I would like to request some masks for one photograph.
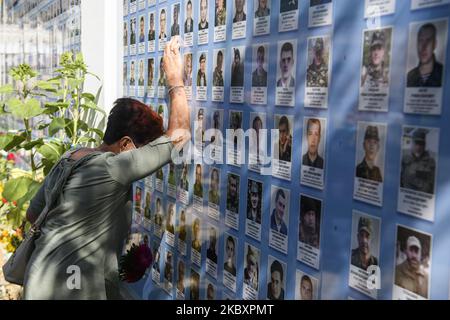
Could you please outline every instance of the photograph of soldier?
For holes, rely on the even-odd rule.
[[[211,172],[210,179],[210,185],[209,196],[208,200],[209,202],[214,204],[219,205],[220,197],[220,189],[219,191],[220,183],[220,177],[219,172],[217,168],[213,168]]]
[[[216,65],[213,72],[213,86],[216,87],[222,87],[224,86],[223,69],[223,61],[224,59],[223,54],[223,50],[219,50],[218,49],[217,54],[215,61],[216,61]]]
[[[228,272],[234,276],[236,276],[236,241],[232,236],[228,235],[225,242],[225,245],[224,270]]]
[[[211,260],[212,262],[217,263],[217,235],[218,231],[215,227],[211,225],[208,230],[208,240],[209,238],[207,253],[207,259]]]
[[[263,183],[248,179],[247,203],[247,219],[255,222],[261,224],[262,199],[262,184]]]
[[[184,294],[185,288],[185,282],[184,284],[185,278],[185,265],[183,261],[184,260],[179,260],[177,270],[178,270],[177,281],[177,289],[180,293]]]
[[[130,70],[130,78],[129,83],[130,81],[130,86],[134,86],[136,84],[135,73],[135,61],[131,61]]]
[[[168,184],[173,186],[176,185],[175,169],[175,165],[172,161],[169,165],[169,171]]]
[[[233,56],[234,58],[231,67],[231,86],[234,87],[243,87],[244,85],[244,62],[241,58],[241,53],[239,48],[233,48],[233,52],[234,52]]]
[[[403,140],[403,148],[410,144],[410,150],[403,150],[403,152],[401,163],[401,172],[400,187],[430,194],[434,194],[435,190],[435,180],[436,164],[434,152],[427,150],[427,135],[429,134],[429,130],[424,128],[405,128]],[[407,129],[412,130],[408,135]]]
[[[312,53],[309,49],[308,62],[309,65],[307,71],[307,87],[317,87],[328,88],[328,74],[329,66],[328,68],[329,54],[329,41],[326,42],[327,46],[326,48],[325,45],[324,38],[316,38],[314,39],[310,39],[308,43],[309,48],[313,47],[312,48]]]
[[[298,8],[298,0],[280,0],[280,13],[288,12],[293,10],[297,10]]]
[[[173,256],[172,252],[168,251],[167,250],[166,256],[164,272],[164,279],[168,282],[166,283],[171,284],[172,282],[172,256]],[[167,285],[166,288],[167,289],[168,289]]]
[[[182,209],[180,213],[178,231],[178,239],[184,242],[186,241],[186,237],[187,233],[186,228],[186,214],[184,209]]]
[[[203,30],[208,29],[209,25],[208,20],[207,22],[208,16],[208,0],[200,0],[200,21],[198,27],[199,30]]]
[[[163,215],[162,203],[161,198],[158,197],[156,201],[155,219],[155,225],[159,227],[160,228],[162,227]]]
[[[244,283],[251,287],[251,288],[258,291],[259,283],[259,251],[255,248],[247,244],[246,247],[245,261],[244,276]]]
[[[196,123],[195,142],[197,144],[202,144],[204,141],[204,109],[202,108],[198,110]]]
[[[142,188],[138,186],[136,186],[135,191],[135,195],[134,200],[135,208],[134,208],[137,213],[141,214],[141,210],[142,194]]]
[[[184,25],[184,33],[189,33],[193,32],[193,28],[194,22],[192,17],[193,9],[193,5],[191,0],[188,0],[186,4],[186,19]]]
[[[284,300],[285,296],[285,292],[284,287],[285,286],[284,271],[285,267],[277,260],[271,257],[269,257],[270,268],[268,268],[269,271],[268,280],[267,293],[267,298],[270,300]],[[271,264],[270,260],[273,260]]]
[[[195,174],[194,193],[194,195],[198,197],[203,198],[203,193],[202,174],[202,166],[199,164],[196,165]]]
[[[183,78],[183,82],[186,87],[191,87],[192,85],[192,70],[193,72],[192,65],[192,53],[188,53],[184,54],[184,59]]]
[[[321,210],[322,205],[321,201],[313,198],[302,195],[300,199],[300,213],[299,236],[299,241],[306,244],[318,249],[320,248],[320,232]]]
[[[189,169],[187,164],[183,164],[182,172],[179,184],[179,187],[183,190],[188,191],[189,189],[189,182],[188,175]]]
[[[231,111],[230,114],[230,129],[236,131],[240,129],[242,129],[242,112],[236,111]],[[233,151],[236,155],[238,148],[238,136],[234,136],[233,147]],[[238,157],[238,155],[235,160],[237,161]]]
[[[206,70],[206,53],[201,53],[200,57],[199,58],[199,70],[198,70],[196,82],[198,87],[207,87]]]
[[[256,115],[253,119],[252,124],[251,122],[251,127],[254,131],[255,136],[256,140],[256,145],[251,146],[251,149],[250,149],[253,154],[256,154],[256,163],[257,165],[261,165],[260,151],[260,133],[264,128],[263,120],[260,118],[263,116]]]
[[[390,55],[392,28],[386,28],[386,29],[371,31],[365,31],[364,36],[364,49],[363,64],[361,78],[361,87],[368,88],[388,87],[389,83]]]
[[[160,254],[161,256],[160,249],[161,248],[158,243],[157,241],[153,242],[153,247],[154,261],[152,267],[153,269],[159,273],[160,271]],[[158,282],[160,281],[158,277]]]
[[[167,86],[166,85],[166,80],[165,73],[163,65],[163,59],[161,56],[159,66],[159,73],[158,86],[163,87]]]
[[[199,273],[198,273],[192,269],[191,270],[190,289],[190,300],[199,300],[200,278],[200,277]]]
[[[367,271],[368,267],[373,266],[371,265],[378,266],[378,258],[372,254],[373,251],[372,246],[377,246],[378,241],[379,241],[378,237],[373,236],[378,234],[375,233],[374,226],[377,222],[372,221],[372,219],[367,216],[360,215],[358,222],[356,238],[357,238],[358,248],[352,249],[351,256],[351,264],[356,267]],[[354,215],[354,218],[357,218],[357,215]]]
[[[195,218],[193,223],[192,226],[192,241],[191,245],[193,250],[195,250],[199,252],[201,252],[201,244],[202,246],[201,239],[201,231],[200,220],[199,218]]]
[[[123,39],[123,45],[126,46],[128,45],[128,24],[125,20],[124,24]]]
[[[166,23],[167,19],[166,16],[166,11],[165,9],[161,9],[160,14],[159,36],[159,40],[162,40],[167,38],[166,29]]]
[[[175,230],[174,225],[175,207],[175,204],[173,203],[169,203],[168,208],[168,212],[166,222],[166,231],[172,234],[174,234]]]
[[[235,0],[234,3],[234,8],[235,14],[233,19],[233,23],[244,21],[246,21],[245,4],[245,0]]]
[[[227,210],[228,210],[233,213],[239,213],[239,198],[240,182],[240,178],[238,175],[232,174],[228,174],[227,196]]]
[[[281,116],[279,119],[278,126],[279,138],[275,145],[275,150],[278,150],[278,160],[289,162],[291,162],[292,150],[292,139],[291,126],[289,120],[286,116]]]
[[[149,15],[149,26],[148,37],[148,41],[152,41],[156,39],[155,22],[155,13],[153,12],[152,11]]]
[[[141,43],[145,42],[145,23],[144,16],[141,16],[139,20],[140,29],[139,36],[139,42]]]
[[[174,4],[172,8],[173,12],[173,16],[171,30],[171,36],[180,35],[180,27],[178,19],[179,17],[180,7],[180,3],[176,3],[178,4]]]
[[[279,62],[279,73],[280,77],[277,82],[277,87],[290,88],[295,87],[295,75],[294,77],[295,69],[295,56],[294,47],[291,42],[285,42],[282,46],[280,51]]]
[[[150,58],[149,60],[148,58],[148,86],[153,86],[154,78],[154,68],[155,70],[154,63],[154,58]]]
[[[379,131],[377,126],[368,125],[365,132],[363,146],[365,155],[361,163],[357,165],[356,172],[356,177],[370,180],[378,182],[383,182],[382,174],[380,168],[376,164],[378,156],[380,149],[380,144]]]
[[[266,48],[262,45],[257,48],[256,57],[256,64],[257,66],[255,70],[253,71],[252,76],[252,87],[267,87],[267,72],[265,68],[266,64],[265,60],[265,56]]]
[[[435,52],[438,44],[438,31],[440,32],[434,23],[429,22],[422,25],[419,29],[417,36],[417,41],[416,45],[417,55],[418,65],[408,72],[407,79],[407,87],[442,87],[443,72],[444,68],[442,63],[437,60]]]
[[[144,217],[149,220],[151,220],[151,194],[150,192],[146,192],[145,200],[144,213]]]
[[[322,134],[322,125],[320,119],[310,118],[307,120],[306,131],[306,140],[308,148],[306,153],[302,156],[302,165],[316,168],[323,169],[324,167],[324,160],[319,154],[320,145]]]
[[[130,45],[135,45],[136,43],[136,18],[132,18],[130,21]]]
[[[272,189],[276,191],[273,207],[273,209],[270,220],[271,229],[279,232],[284,235],[287,235],[287,225],[285,221],[285,213],[288,214],[289,206],[289,202],[286,194],[283,189]]]
[[[395,285],[421,296],[426,299],[429,298],[429,279],[431,267],[430,258],[431,260],[431,236],[402,226],[397,226],[397,239],[406,256],[406,260],[395,267]]]
[[[209,282],[206,289],[206,299],[209,300],[215,300],[215,290],[213,284]]]
[[[260,18],[268,16],[270,16],[270,1],[272,0],[254,0],[254,8],[256,8],[255,13],[255,18]]]
[[[226,1],[224,0],[216,0],[215,3],[215,27],[220,26],[222,26],[226,24]]]
[[[140,60],[139,63],[139,73],[138,82],[138,86],[144,86],[145,79],[144,76],[144,60]]]

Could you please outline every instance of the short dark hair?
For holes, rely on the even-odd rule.
[[[276,192],[275,202],[277,202],[279,197],[281,196],[282,197],[285,199],[286,198],[285,193],[283,189],[278,189],[277,194]]]
[[[284,43],[281,49],[281,53],[286,52],[291,52],[293,56],[294,52],[294,51],[292,43],[288,42],[287,42],[285,43]]]
[[[273,273],[278,271],[280,274],[281,281],[283,281],[283,269],[281,263],[277,260],[275,260],[271,265],[270,269],[270,273],[273,274]]]
[[[437,33],[437,29],[435,25],[432,23],[427,23],[423,25],[422,25],[419,30],[418,33],[418,38],[422,32],[427,29],[430,29],[432,31],[433,35],[433,39],[436,40]]]
[[[300,282],[301,283],[305,281],[308,281],[311,285],[312,288],[313,286],[312,281],[310,277],[306,275],[303,275]]]
[[[159,115],[143,103],[137,100],[129,98],[122,98],[115,101],[114,106],[109,115],[107,127],[103,140],[106,144],[110,145],[115,143],[125,136],[129,136],[135,144],[143,145],[151,142],[160,137],[164,134],[163,121]]]
[[[264,55],[265,54],[265,50],[264,46],[259,46],[257,50],[258,55],[260,53]]]

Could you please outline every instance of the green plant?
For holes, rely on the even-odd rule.
[[[9,225],[15,228],[22,225],[26,209],[46,176],[59,158],[68,150],[74,147],[98,143],[102,140],[105,121],[105,112],[97,105],[101,89],[94,95],[84,91],[84,84],[88,75],[99,78],[89,72],[81,54],[63,53],[60,59],[60,65],[51,79],[45,80],[40,79],[38,73],[25,64],[12,68],[9,73],[14,83],[0,87],[0,96],[4,96],[0,103],[0,116],[8,115],[20,120],[22,129],[10,130],[0,135],[0,150],[9,153],[20,153],[26,155],[26,161],[30,167],[30,171],[20,171],[13,174],[6,171],[6,164],[4,172],[0,172],[0,181],[3,187],[2,198],[3,204],[0,208],[0,217],[5,215]]]

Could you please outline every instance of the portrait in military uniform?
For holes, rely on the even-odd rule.
[[[179,186],[182,190],[187,191],[189,190],[189,176],[188,178],[189,172],[189,165],[185,163],[184,165],[183,163],[182,171],[179,183]]]
[[[139,19],[139,43],[141,43],[145,42],[146,39],[145,34],[145,20],[144,16],[141,16]]]
[[[191,245],[192,249],[198,252],[201,252],[202,241],[201,234],[201,222],[199,218],[195,216],[193,216],[192,229],[192,234]]]
[[[244,53],[244,48],[235,47],[232,51],[233,53],[232,57],[231,70],[231,86],[234,87],[243,87],[244,85],[244,62],[245,58]]]
[[[172,17],[171,36],[181,35],[180,34],[180,26],[179,21],[180,7],[180,3],[177,3],[172,6]]]
[[[249,179],[248,181],[247,198],[247,219],[256,223],[261,224],[262,208],[262,203],[263,199],[262,198],[263,184],[257,181]]]
[[[268,59],[268,45],[259,45],[253,47],[253,65],[257,67],[252,71],[252,87],[267,87],[268,65],[267,63]]]
[[[183,75],[183,82],[186,87],[191,87],[192,85],[192,74],[193,70],[192,61],[193,56],[192,53],[185,53],[184,56]]]
[[[260,251],[256,248],[246,243],[245,248],[245,256],[244,279],[244,283],[254,290],[258,290],[259,286],[260,260]]]
[[[236,252],[237,242],[236,238],[230,235],[226,234],[225,233],[224,252],[224,271],[228,271],[231,275],[236,276]]]
[[[194,139],[196,145],[201,145],[204,141],[205,120],[204,114],[205,112],[203,108],[199,108],[197,112],[197,117],[195,121],[194,130],[195,130]]]
[[[138,80],[138,86],[144,86],[145,79],[144,74],[144,60],[140,60],[139,63],[139,70],[138,75],[139,73]]]
[[[216,87],[223,87],[224,85],[224,74],[223,70],[224,54],[224,49],[220,50],[218,50],[214,52],[215,57],[214,62],[215,62],[213,74],[213,86]]]
[[[141,210],[142,196],[142,188],[138,186],[137,185],[135,189],[134,204],[135,205],[134,208],[136,213],[141,214]]]
[[[216,0],[215,3],[215,27],[220,26],[222,26],[226,24],[226,0]]]
[[[431,247],[432,239],[430,235],[399,225],[397,227],[397,240],[400,245],[400,248],[407,258],[401,263],[396,265],[395,270],[394,284],[402,288],[418,295],[426,299],[429,299],[429,282],[431,266]],[[401,299],[401,296],[394,296],[393,299]]]
[[[321,217],[322,203],[320,200],[316,199],[303,195],[301,195],[300,200],[300,210],[299,233],[299,242],[303,243],[318,249],[320,248],[320,237]]]
[[[128,44],[128,22],[126,21],[124,21],[124,25],[123,38],[123,46],[127,46]],[[126,47],[125,50],[126,52]]]
[[[177,271],[178,269],[177,276],[177,289],[180,293],[184,295],[185,289],[185,264],[183,260],[179,259],[178,262]]]
[[[219,205],[220,199],[220,176],[219,169],[215,168],[212,168],[211,171],[210,178],[209,191],[208,195],[209,195],[208,200],[211,204],[212,203],[216,205]]]
[[[410,40],[408,51],[408,63],[407,88],[416,87],[441,87],[443,82],[444,70],[444,61],[447,39],[447,21],[442,21],[428,22],[417,24],[412,24],[410,32]]]
[[[230,173],[228,174],[227,195],[227,210],[233,213],[239,213],[239,198],[240,182],[240,178],[239,176],[235,174]]]
[[[299,0],[280,0],[280,13],[288,12],[294,10],[298,10],[299,2]]]
[[[173,255],[172,252],[168,251],[167,250],[166,255],[164,271],[164,278],[166,282],[167,280],[167,284],[171,284],[173,280],[173,272],[172,259]],[[168,289],[167,285],[165,288]]]
[[[358,135],[357,153],[358,163],[356,169],[356,177],[381,183],[383,182],[384,168],[384,151],[385,147],[386,125],[379,125],[372,123],[359,123],[357,135]]]
[[[270,12],[271,0],[254,0],[254,6],[255,14],[255,18],[260,18],[270,16]]]
[[[317,38],[310,38],[308,41],[308,57],[307,80],[307,87],[313,87],[328,88],[329,82],[329,72],[330,50],[330,42],[329,37],[319,37]]]
[[[148,81],[148,85],[149,87],[154,85],[154,78],[155,64],[155,60],[154,58],[150,58],[149,60],[148,58],[148,63],[147,67],[148,73],[147,71]]]
[[[367,30],[364,32],[363,45],[363,64],[361,74],[361,87],[366,89],[375,88],[385,88],[389,86],[390,63],[391,59],[391,50],[392,28],[383,28],[385,29]]]
[[[163,64],[163,59],[161,56],[159,64],[159,73],[158,86],[163,87],[167,86],[166,85],[166,78],[164,69]]]
[[[289,221],[289,217],[290,191],[285,189],[272,186],[271,195],[271,205],[270,226],[271,230],[276,231],[283,235],[287,236],[288,232],[288,227],[287,222]]]
[[[402,149],[400,187],[429,194],[435,194],[436,163],[438,138],[438,129],[431,128],[409,127],[404,127]]]
[[[136,83],[136,77],[135,79],[136,74],[135,65],[135,61],[133,60],[130,65],[130,71],[129,82],[130,86],[134,86]]]
[[[207,79],[206,75],[207,67],[207,56],[206,52],[201,52],[199,56],[199,66],[196,81],[197,87],[207,87]]]
[[[130,21],[130,45],[135,45],[136,43],[136,18],[132,18]]]
[[[351,261],[351,265],[366,271],[371,266],[378,266],[378,259],[380,243],[380,219],[359,212],[355,211],[353,212],[352,227],[352,240]]]

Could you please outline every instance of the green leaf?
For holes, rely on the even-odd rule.
[[[83,93],[82,95],[82,99],[83,98],[90,101],[94,102],[95,100],[95,96],[93,94],[89,93]]]
[[[6,149],[4,148],[9,145],[14,139],[14,137],[15,135],[10,134],[0,135],[0,150]]]
[[[30,185],[28,187],[27,193],[21,198],[17,201],[17,207],[20,208],[21,208],[30,201],[32,200],[38,191],[42,184],[36,181],[32,181]]]
[[[104,115],[106,115],[106,112],[104,110],[99,108],[95,103],[91,101],[87,101],[86,103],[81,106],[86,109],[91,109],[101,113]]]
[[[26,140],[26,134],[25,132],[21,134],[8,134],[5,136],[0,137],[0,149],[2,149],[7,152],[8,152],[18,146],[24,141]],[[12,139],[9,138],[12,137]]]
[[[80,86],[85,82],[81,79],[69,79],[68,82],[69,86],[73,88],[75,88]]]
[[[42,144],[43,146],[44,142],[42,138],[35,140],[27,143],[23,145],[22,144],[22,148],[26,150],[30,150],[35,147],[37,146],[39,148]]]
[[[65,119],[61,118],[54,118],[50,124],[49,128],[49,132],[50,136],[54,136],[58,131],[64,128],[65,128],[66,124]]]
[[[99,129],[95,128],[89,128],[88,132],[92,132],[97,134],[102,140],[104,136],[104,135],[103,131]]]
[[[37,149],[38,152],[45,158],[50,161],[56,162],[61,156],[63,154],[64,150],[64,146],[59,142],[55,141],[51,141],[46,143]]]
[[[29,189],[30,185],[34,182],[32,179],[25,177],[19,177],[21,178],[12,179],[8,180],[4,185],[4,189],[2,195],[8,202],[11,202],[16,201],[20,199],[26,195]]]
[[[42,90],[56,92],[56,90],[55,86],[59,84],[59,82],[55,83],[51,81],[38,81],[36,85],[36,87]]]
[[[23,103],[18,99],[13,98],[8,101],[7,104],[12,114],[16,117],[22,119],[29,119],[37,116],[42,114],[44,110],[40,106],[40,102],[35,99],[30,99]]]
[[[90,142],[95,143],[96,141],[96,139],[88,137],[84,136],[86,137],[81,137],[78,141],[78,143],[82,144],[85,143],[92,143]]]
[[[100,97],[103,87],[104,86],[100,86],[100,87],[97,92],[96,96],[95,101],[94,101],[97,106],[100,100]]]
[[[44,158],[41,160],[43,167],[43,172],[46,177],[48,175],[50,171],[53,167],[55,165],[56,161],[51,160]]]
[[[14,89],[12,85],[10,84],[6,84],[8,85],[0,86],[0,94],[10,94],[14,92]]]

